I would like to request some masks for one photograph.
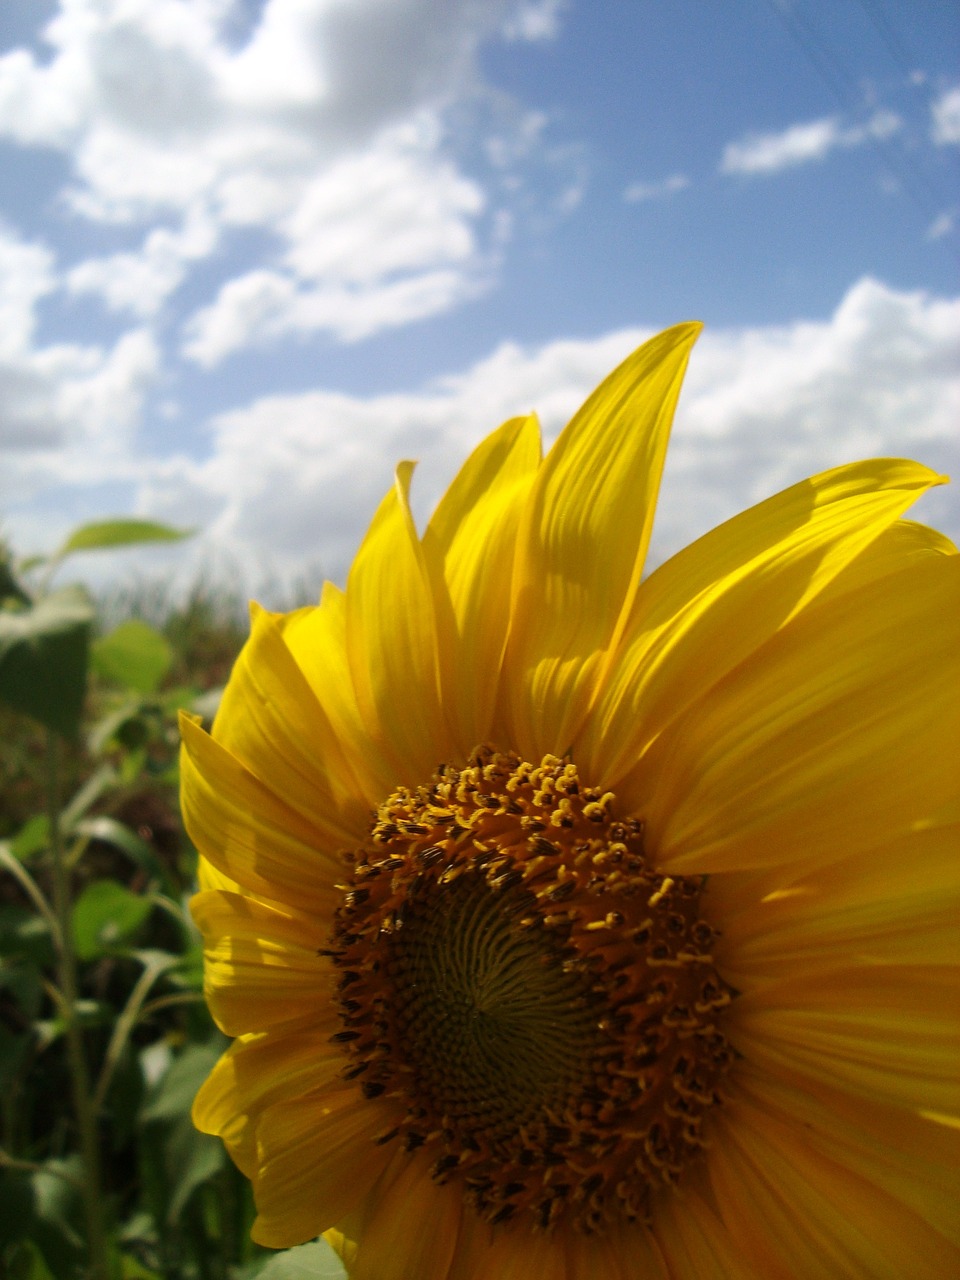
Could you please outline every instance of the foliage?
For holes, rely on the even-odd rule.
[[[217,596],[199,591],[160,620],[130,615],[102,631],[94,601],[79,587],[50,587],[63,561],[81,551],[180,538],[181,532],[141,521],[117,520],[83,526],[71,534],[54,556],[15,563],[0,547],[0,1094],[0,1275],[15,1280],[245,1280],[344,1274],[332,1252],[322,1242],[275,1256],[250,1243],[249,1230],[254,1211],[248,1184],[224,1155],[222,1145],[192,1128],[189,1111],[195,1091],[226,1044],[203,1005],[200,943],[186,907],[194,887],[195,855],[179,823],[176,714],[182,707],[209,717],[243,636],[234,610],[217,607]]]

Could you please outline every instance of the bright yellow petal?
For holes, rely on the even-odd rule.
[[[960,1257],[948,1242],[911,1211],[867,1181],[811,1149],[797,1127],[785,1126],[750,1107],[732,1102],[719,1113],[709,1166],[719,1210],[736,1248],[755,1275],[796,1280],[861,1280],[865,1277],[915,1277],[919,1280],[938,1280],[957,1271]]]
[[[335,854],[340,845],[336,832],[313,824],[291,809],[188,717],[181,717],[181,804],[187,832],[203,856],[223,875],[259,897],[284,902],[316,914],[319,922],[331,920],[341,895],[333,888],[343,869]]]
[[[347,652],[345,594],[328,581],[324,585],[320,607],[303,608],[278,619],[284,641],[328,719],[357,784],[358,792],[372,810],[395,788],[396,780],[392,767],[371,737],[357,704]]]
[[[885,530],[854,560],[825,587],[819,599],[824,600],[847,593],[909,565],[925,561],[932,556],[957,556],[958,550],[953,542],[940,532],[920,523],[909,520],[898,520]]]
[[[269,1248],[285,1248],[308,1241],[345,1218],[370,1192],[389,1160],[389,1149],[377,1144],[376,1138],[396,1125],[398,1114],[388,1103],[364,1099],[355,1085],[274,1104],[266,1109],[257,1123],[258,1168],[254,1188],[258,1215],[251,1232],[254,1241]]]
[[[328,1027],[323,1026],[289,1034],[259,1034],[240,1037],[220,1059],[196,1095],[190,1116],[199,1131],[221,1137],[239,1167],[249,1178],[256,1164],[255,1123],[261,1112],[273,1103],[301,1096],[325,1086],[339,1087],[338,1074],[345,1064],[342,1049],[330,1043]]]
[[[902,1203],[950,1241],[960,1247],[960,1132],[930,1121],[915,1111],[873,1102],[854,1093],[840,1091],[782,1067],[774,1075],[743,1059],[725,1089],[762,1113],[793,1129],[796,1142],[809,1146]]]
[[[760,877],[725,872],[711,876],[704,909],[724,925],[713,953],[726,980],[742,991],[791,975],[801,966],[805,972],[851,964],[935,963],[960,965],[960,823],[916,830],[807,873],[803,866]]]
[[[400,1149],[373,1190],[350,1271],[351,1280],[408,1280],[412,1277],[446,1280],[456,1248],[464,1205],[461,1187],[454,1185],[439,1186],[430,1175],[432,1160],[418,1153],[412,1155]]]
[[[330,961],[317,953],[326,943],[329,927],[319,920],[287,908],[274,907],[239,894],[213,890],[197,894],[191,901],[191,914],[204,936],[204,990],[212,1015],[226,1035],[237,1035],[266,1030],[286,1022],[298,1022],[308,1017],[319,1025],[329,1025],[328,1035],[336,1029],[331,1002],[335,984]]]
[[[780,865],[807,868],[873,846],[909,830],[959,794],[956,745],[960,738],[960,557],[938,556],[804,611],[669,726],[619,792],[623,803],[646,820],[651,853],[665,870],[700,872]]]
[[[339,833],[339,843],[348,847],[361,839],[369,822],[369,808],[363,801],[324,710],[284,642],[278,618],[255,605],[251,607],[251,634],[233,669],[213,725],[212,736],[256,776],[311,822],[319,820]]]
[[[782,1068],[866,1098],[912,1110],[960,1114],[960,985],[956,966],[914,964],[805,971],[801,968],[794,977],[744,993],[732,1003],[725,1016],[724,1030],[740,1054],[774,1075]]]
[[[232,892],[241,892],[242,888],[240,884],[223,873],[201,855],[198,859],[197,868],[197,879],[199,890],[206,890],[217,889]]]
[[[875,460],[838,468],[794,486],[716,528],[659,568],[642,586],[622,644],[575,753],[584,770],[599,785],[614,788],[668,723],[801,611],[837,576],[896,520],[902,511],[942,478],[915,463],[893,460]],[[882,555],[870,557],[871,568],[878,561],[890,571],[907,564],[907,554],[900,539],[883,541]]]
[[[616,644],[621,624],[629,614],[647,550],[670,426],[690,350],[701,326],[687,323],[666,331],[641,347],[601,384],[570,422],[543,463],[522,517],[518,543],[508,657],[513,747],[526,759],[539,760],[547,751],[561,754],[568,748],[586,712],[608,648]]]
[[[451,743],[441,706],[438,641],[432,591],[422,549],[409,509],[408,492],[413,463],[400,464],[395,485],[382,502],[355,559],[348,578],[346,601],[347,651],[359,708],[375,744],[394,767],[395,782],[415,785],[429,778],[439,761],[450,758]]]
[[[442,643],[444,699],[463,756],[490,737],[509,620],[508,607],[516,538],[522,504],[534,479],[541,456],[539,427],[535,416],[512,419],[485,439],[469,458],[442,499],[427,528],[423,540],[424,552],[434,575],[437,614],[445,635]]]

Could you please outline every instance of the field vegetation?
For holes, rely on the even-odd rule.
[[[144,586],[96,601],[80,586],[61,586],[81,551],[180,538],[178,531],[141,521],[110,521],[77,529],[53,557],[19,560],[0,547],[0,1274],[14,1280],[302,1280],[343,1275],[332,1253],[321,1242],[276,1255],[260,1249],[248,1239],[254,1211],[249,1185],[228,1160],[219,1141],[196,1132],[188,1116],[194,1093],[227,1042],[213,1024],[203,1001],[200,942],[187,907],[195,886],[196,856],[178,815],[178,712],[183,709],[209,720],[247,629],[243,601],[205,581],[176,598],[162,587]]]

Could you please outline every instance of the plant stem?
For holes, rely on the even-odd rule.
[[[73,943],[70,884],[60,822],[59,744],[54,732],[48,730],[47,741],[48,808],[54,884],[54,907],[59,925],[59,981],[72,1092],[84,1169],[83,1196],[86,1223],[90,1280],[110,1280],[109,1258],[101,1192],[101,1173],[95,1110],[91,1099],[88,1074],[77,1011],[77,969]]]

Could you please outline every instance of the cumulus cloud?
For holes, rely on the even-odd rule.
[[[960,145],[960,85],[943,92],[931,105],[933,140],[940,145]]]
[[[74,176],[63,197],[76,214],[97,222],[148,226],[140,249],[78,263],[67,281],[73,291],[99,295],[110,309],[152,316],[192,269],[240,227],[264,231],[268,244],[254,270],[228,281],[187,327],[185,351],[207,365],[245,344],[292,332],[323,330],[351,338],[414,316],[448,309],[475,292],[507,223],[455,158],[448,115],[454,105],[482,96],[476,52],[488,38],[543,39],[555,33],[562,5],[538,0],[266,0],[252,28],[235,46],[229,32],[241,9],[227,0],[65,0],[44,32],[51,58],[18,48],[0,56],[0,136],[26,146],[55,148],[68,153]],[[345,294],[348,319],[335,320]]]
[[[623,199],[629,203],[640,203],[667,197],[687,188],[690,184],[690,180],[686,175],[678,173],[657,181],[644,183],[639,182],[629,185],[624,192]]]
[[[364,152],[344,157],[304,186],[297,204],[278,222],[288,246],[278,269],[257,269],[224,284],[213,303],[199,311],[188,324],[184,349],[189,358],[209,367],[237,348],[286,335],[326,330],[345,340],[356,340],[373,332],[441,311],[476,293],[485,264],[471,223],[486,205],[482,190],[436,154],[435,130],[421,123],[419,127],[401,127],[382,136]]]
[[[204,258],[213,250],[218,238],[217,229],[209,218],[200,215],[188,218],[179,230],[160,227],[148,233],[139,252],[123,252],[80,262],[66,274],[66,289],[75,295],[92,294],[101,296],[109,309],[115,312],[128,311],[144,319],[154,316],[186,277],[190,263]]]
[[[153,337],[142,327],[122,334],[112,346],[54,343],[45,345],[37,341],[37,304],[56,289],[58,282],[53,256],[44,246],[26,242],[8,229],[0,227],[0,424],[0,509],[30,497],[51,483],[69,477],[71,484],[96,483],[109,474],[121,474],[130,481],[136,474],[130,449],[145,395],[157,372],[160,357]]]
[[[828,117],[792,125],[783,131],[772,133],[750,133],[743,139],[729,143],[724,149],[719,170],[725,174],[771,174],[808,163],[822,160],[835,150],[857,147],[871,140],[881,140],[890,136],[901,128],[901,119],[890,111],[876,111],[865,124],[845,127],[839,117]]]
[[[851,288],[830,318],[780,326],[706,331],[695,350],[680,406],[654,536],[653,557],[660,560],[718,522],[811,473],[868,456],[912,456],[936,469],[960,475],[956,423],[960,418],[960,381],[954,353],[960,325],[960,300],[898,291],[867,277]],[[230,548],[240,563],[270,563],[286,573],[318,562],[332,577],[342,577],[367,521],[390,482],[392,464],[403,457],[423,458],[414,485],[418,517],[424,519],[470,448],[496,424],[518,413],[538,411],[549,443],[592,387],[650,333],[632,328],[585,340],[559,340],[531,349],[506,342],[469,368],[407,394],[360,397],[321,391],[263,399],[214,418],[210,425],[212,451],[204,463],[171,460],[140,494],[140,505],[175,519],[207,519],[213,544]],[[918,515],[960,537],[960,504],[955,493],[941,489],[923,500]]]

